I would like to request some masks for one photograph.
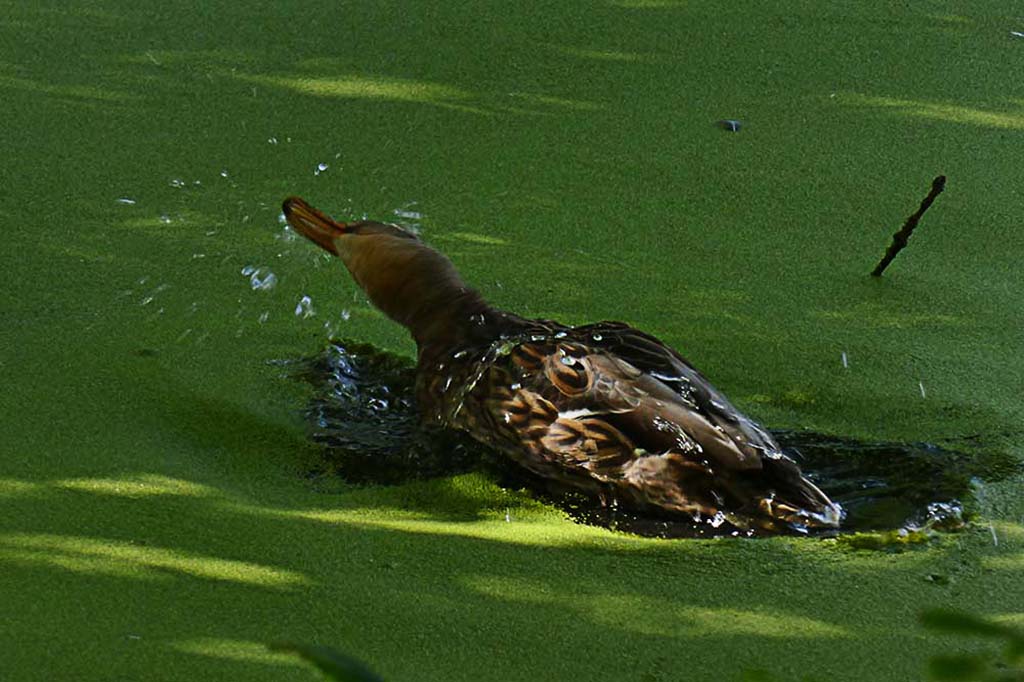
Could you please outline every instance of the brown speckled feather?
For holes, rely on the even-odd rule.
[[[716,523],[724,519],[741,526],[772,527],[777,521],[796,526],[823,525],[830,519],[827,498],[801,476],[795,464],[783,455],[771,436],[739,412],[678,354],[646,334],[620,323],[602,323],[575,328],[530,322],[516,336],[505,338],[451,365],[447,376],[424,372],[424,392],[420,400],[436,420],[469,433],[504,452],[525,467],[542,476],[567,480],[573,486],[634,506],[688,514]],[[827,506],[822,520],[804,509]],[[469,387],[460,393],[443,389],[445,384]],[[766,517],[752,523],[746,516]]]

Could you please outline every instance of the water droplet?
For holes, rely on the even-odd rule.
[[[135,205],[136,201],[130,198],[124,197],[115,200],[119,203],[127,205]]]
[[[278,216],[278,223],[282,225],[287,225],[287,219],[284,213],[282,211]]]
[[[286,242],[293,242],[297,237],[296,233],[292,230],[290,226],[286,224],[281,231],[281,232],[275,235],[275,239]],[[281,254],[278,254],[278,257],[281,257]]]
[[[328,163],[322,162],[318,164],[316,169],[314,173],[317,176],[327,171],[329,167]]]
[[[927,396],[925,388],[923,384],[923,381],[919,381],[919,385],[920,393],[922,398],[926,398]]]
[[[173,187],[180,188],[184,188],[186,183],[181,178],[176,178],[171,180],[169,184]]]
[[[220,171],[220,176],[224,178],[228,178],[229,176],[228,172],[226,169],[222,169],[221,173]]]
[[[259,323],[262,324],[266,323],[269,318],[269,312],[267,311],[263,311],[265,312],[261,313],[258,319]]]
[[[242,275],[247,277],[251,275],[255,272],[256,268],[252,265],[248,265],[243,267],[241,271]]]
[[[844,368],[848,368],[848,358],[847,354],[844,350],[841,355],[841,361]]]
[[[398,208],[393,210],[393,214],[401,218],[416,220],[422,219],[422,214],[419,212],[411,210],[407,210],[406,208]]]
[[[554,338],[559,339],[564,338],[567,336],[567,332],[563,331],[559,331],[561,332],[557,332],[554,336]]]
[[[258,268],[250,275],[250,285],[253,290],[266,291],[273,289],[277,282],[277,277],[273,272],[265,268]]]
[[[198,259],[205,258],[207,254],[199,253],[193,253],[192,255],[192,259]]]
[[[193,185],[196,186],[201,186],[201,184],[202,184],[200,180],[197,179],[193,181]]]
[[[350,311],[347,309],[343,309],[340,314],[340,316],[343,321],[347,321],[350,319],[351,315]]]
[[[269,137],[267,141],[269,144],[276,145],[278,144],[278,141],[276,137]]]
[[[308,319],[316,314],[310,296],[304,295],[297,304],[295,310],[295,315],[303,317],[304,319]]]
[[[145,306],[152,302],[155,298],[152,296],[148,296],[144,298],[143,298],[141,302],[141,305]]]
[[[173,221],[172,220],[169,215],[165,214],[162,214],[159,218],[160,222],[164,224],[169,224]]]

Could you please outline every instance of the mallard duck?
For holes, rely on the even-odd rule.
[[[294,196],[282,204],[289,225],[340,260],[376,307],[409,330],[418,347],[415,397],[422,420],[461,431],[504,454],[534,474],[624,508],[755,531],[784,532],[837,527],[844,512],[807,478],[765,429],[740,412],[680,354],[652,336],[621,322],[602,322],[574,327],[547,320],[528,319],[494,308],[463,281],[449,259],[400,226],[369,221],[338,222]]]

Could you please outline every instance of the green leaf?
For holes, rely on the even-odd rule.
[[[950,656],[935,656],[930,659],[928,665],[928,677],[937,682],[950,682],[974,680],[981,679],[987,668],[986,661],[979,657],[964,655],[954,655]]]
[[[342,682],[384,682],[382,678],[357,659],[325,646],[300,644],[285,642],[275,642],[267,645],[271,651],[295,654],[314,665],[330,679]]]

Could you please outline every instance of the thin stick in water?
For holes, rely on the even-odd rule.
[[[931,205],[935,199],[945,188],[946,176],[940,175],[933,180],[931,190],[921,203],[917,211],[908,218],[900,230],[893,235],[893,240],[882,259],[871,273],[872,276],[879,277],[900,251],[906,247],[909,238],[924,213]]]

